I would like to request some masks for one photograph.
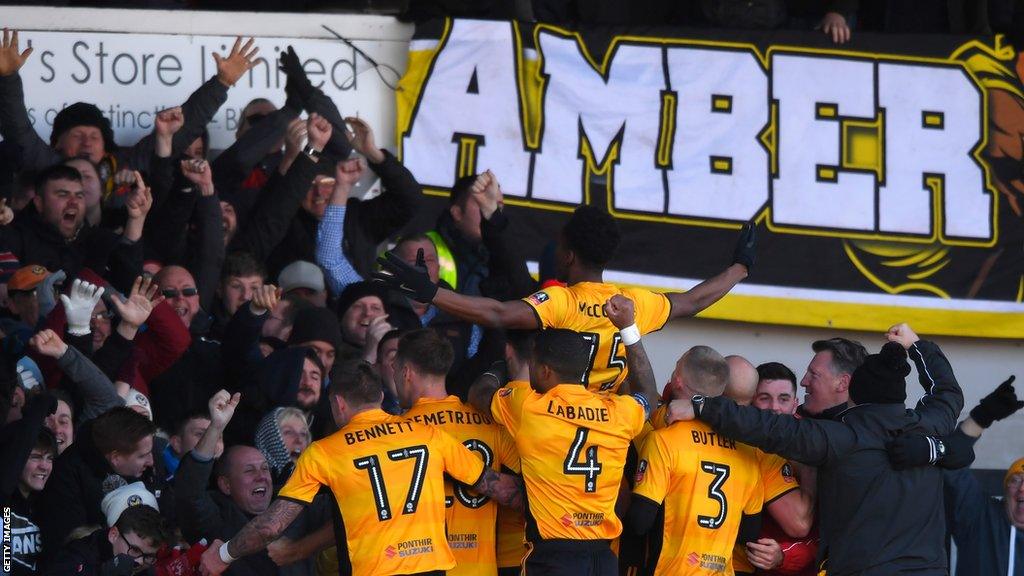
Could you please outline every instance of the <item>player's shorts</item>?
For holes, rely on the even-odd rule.
[[[520,576],[522,569],[520,566],[515,566],[513,567],[499,567],[498,572],[498,576]]]
[[[525,558],[523,574],[527,576],[618,576],[618,561],[611,549],[609,540],[544,540],[528,544],[529,550]]]

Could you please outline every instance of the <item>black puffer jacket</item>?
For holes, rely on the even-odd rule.
[[[920,340],[908,350],[927,393],[912,411],[899,404],[863,404],[844,411],[833,420],[798,419],[749,406],[741,407],[723,397],[708,399],[700,418],[723,435],[784,457],[818,467],[818,499],[821,534],[820,558],[827,557],[829,576],[885,576],[903,574],[926,576],[947,574],[942,472],[931,466],[898,471],[891,468],[885,445],[894,436],[904,433],[943,435],[950,433],[963,406],[963,395],[948,361],[936,344]]]

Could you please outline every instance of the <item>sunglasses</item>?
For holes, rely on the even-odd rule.
[[[160,292],[164,297],[168,299],[172,299],[176,298],[180,295],[187,297],[195,296],[199,293],[196,288],[192,287],[193,288],[185,288],[180,290],[176,289],[164,289]]]

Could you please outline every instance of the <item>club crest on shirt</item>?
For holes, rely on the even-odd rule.
[[[512,388],[506,387],[504,387],[498,391],[498,395],[501,397],[506,397],[512,394],[513,391]]]
[[[789,483],[794,481],[795,477],[791,466],[788,462],[782,465],[781,472],[782,476],[785,482]]]
[[[646,459],[641,459],[638,464],[636,472],[634,478],[634,485],[637,485],[643,482],[648,467],[648,463]]]
[[[539,305],[548,300],[549,296],[544,291],[540,291],[535,293],[528,297],[528,300],[535,305]]]

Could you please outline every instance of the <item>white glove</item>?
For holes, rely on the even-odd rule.
[[[95,306],[104,292],[104,288],[76,279],[71,286],[70,296],[64,295],[60,296],[68,323],[68,333],[74,336],[83,336],[90,333],[90,322]]]

